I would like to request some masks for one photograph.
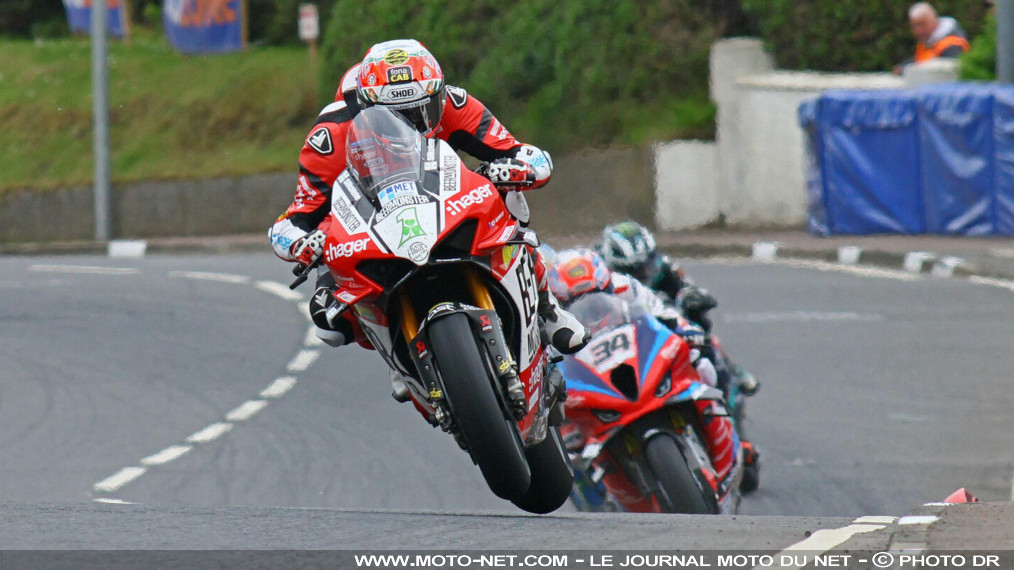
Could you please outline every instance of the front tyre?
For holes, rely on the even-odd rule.
[[[556,510],[567,501],[574,484],[574,473],[558,427],[551,425],[544,440],[538,444],[527,449],[525,453],[531,472],[531,485],[524,495],[511,501],[518,507],[528,512],[539,514],[545,514]]]
[[[648,440],[644,447],[644,453],[649,468],[656,478],[656,498],[663,512],[695,514],[707,514],[712,512],[704,496],[704,492],[675,440],[670,435],[657,435]]]
[[[521,499],[527,491],[532,477],[514,421],[506,418],[496,396],[492,379],[476,341],[467,315],[458,313],[441,318],[429,324],[428,338],[443,382],[444,396],[448,403],[457,428],[468,444],[470,455],[480,469],[490,489],[498,496],[507,500]]]

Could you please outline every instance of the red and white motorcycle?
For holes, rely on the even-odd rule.
[[[353,121],[347,146],[348,167],[337,179],[332,192],[332,222],[324,248],[324,261],[337,282],[338,311],[352,311],[367,338],[393,371],[404,377],[404,394],[430,423],[451,434],[478,466],[492,492],[529,512],[550,513],[566,501],[573,482],[573,472],[559,432],[565,388],[551,381],[537,313],[538,294],[532,249],[539,241],[518,222],[527,218],[527,208],[516,189],[503,194],[486,178],[467,169],[447,142],[423,137],[397,114],[380,106],[361,111]],[[309,274],[309,266],[293,286]]]

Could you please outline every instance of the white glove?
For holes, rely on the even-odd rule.
[[[291,247],[290,252],[295,257],[297,262],[305,266],[313,265],[323,255],[324,245],[326,238],[326,233],[319,229],[317,229],[303,237],[296,240]]]

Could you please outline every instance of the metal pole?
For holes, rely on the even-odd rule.
[[[92,63],[93,110],[94,132],[94,201],[95,235],[96,241],[110,241],[110,190],[108,92],[107,33],[107,19],[106,0],[93,0],[91,16]]]
[[[998,82],[1006,84],[1014,83],[1014,0],[996,0],[997,35],[996,72]]]

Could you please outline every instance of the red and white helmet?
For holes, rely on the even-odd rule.
[[[398,39],[377,44],[370,48],[362,62],[358,78],[358,101],[361,108],[382,105],[398,112],[411,122],[418,131],[425,135],[432,133],[439,123],[443,112],[445,97],[445,84],[443,74],[435,58],[420,42],[410,39]]]
[[[557,255],[554,265],[550,270],[548,275],[549,287],[554,296],[562,302],[567,303],[586,293],[608,290],[611,279],[611,273],[600,256],[592,250],[585,248],[562,250]]]
[[[361,67],[361,63],[357,63],[346,71],[341,80],[334,99],[336,102],[344,100],[348,101],[347,97],[351,96],[354,100],[358,87],[358,77]]]

